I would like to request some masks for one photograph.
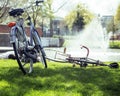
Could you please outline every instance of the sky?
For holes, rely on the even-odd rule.
[[[119,3],[120,5],[120,0],[52,0],[54,1],[53,4],[53,10],[56,11],[60,6],[64,4],[65,5],[61,8],[59,8],[61,9],[54,14],[61,17],[62,17],[66,16],[74,7],[75,9],[75,6],[79,3],[83,3],[85,6],[86,7],[92,12],[96,14],[99,14],[103,16],[104,15],[110,15],[115,14],[116,10],[118,6]]]

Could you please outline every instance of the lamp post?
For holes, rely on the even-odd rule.
[[[113,18],[112,23],[113,23],[112,26],[113,37],[112,40],[113,46],[114,44],[114,40],[115,40],[114,36],[115,30],[114,19],[114,15],[113,17],[112,20]]]

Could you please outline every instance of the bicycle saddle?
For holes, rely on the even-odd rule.
[[[18,9],[14,9],[9,12],[9,15],[14,17],[22,15],[23,12],[24,14],[24,10],[20,8],[16,8]]]

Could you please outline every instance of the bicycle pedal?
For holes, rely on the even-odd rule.
[[[27,49],[30,50],[34,49],[34,46],[28,46]]]

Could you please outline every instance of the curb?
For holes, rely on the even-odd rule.
[[[11,47],[0,47],[0,53],[1,53],[9,51],[13,51],[13,48]]]

